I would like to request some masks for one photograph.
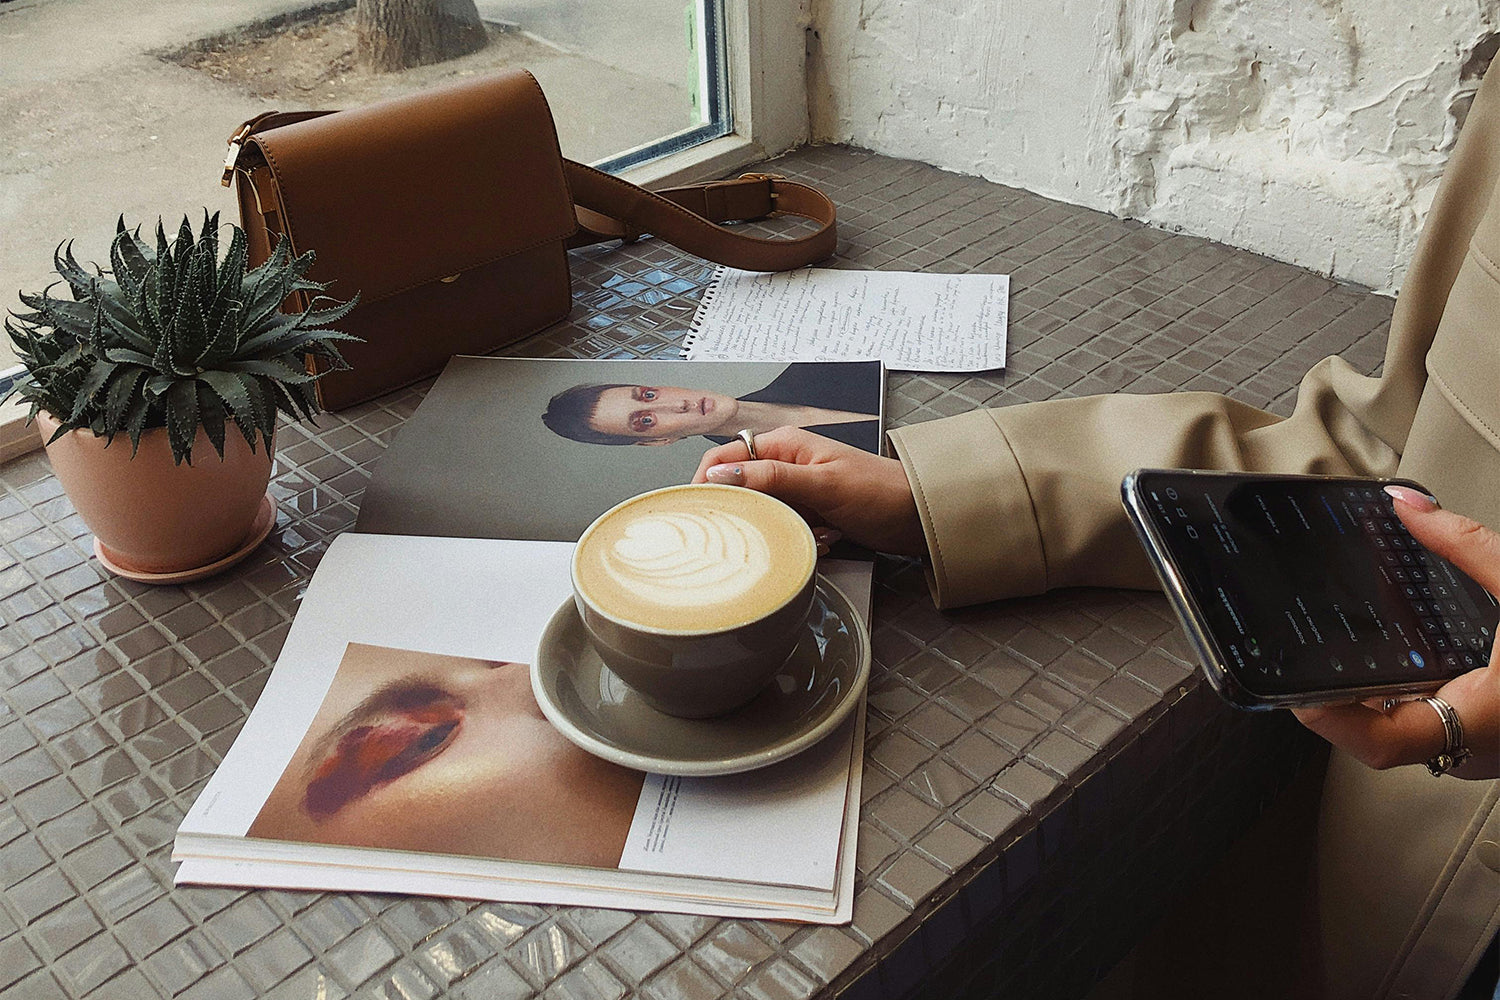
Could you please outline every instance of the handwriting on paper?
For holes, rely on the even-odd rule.
[[[807,268],[783,273],[758,273],[725,268],[704,295],[682,355],[691,360],[883,360],[889,369],[918,371],[979,371],[1004,367],[1008,311],[1008,275],[961,275]]]

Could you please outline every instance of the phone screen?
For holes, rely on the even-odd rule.
[[[1406,531],[1378,482],[1303,477],[1256,477],[1145,471],[1136,478],[1139,496],[1226,666],[1249,691],[1262,696],[1444,679],[1488,663],[1500,609],[1486,592],[1447,561],[1428,552]]]

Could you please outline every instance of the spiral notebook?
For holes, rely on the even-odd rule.
[[[776,273],[757,273],[721,267],[701,300],[681,353],[688,360],[802,361],[881,360],[892,370],[957,372],[1003,369],[1007,337],[1009,276],[1000,274],[936,274],[815,268]]]

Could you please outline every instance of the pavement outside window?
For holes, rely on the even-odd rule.
[[[52,281],[51,256],[58,243],[73,238],[79,260],[105,262],[118,215],[151,229],[160,215],[170,231],[185,212],[197,219],[206,207],[228,221],[237,219],[232,193],[218,184],[226,138],[238,123],[262,110],[346,107],[506,67],[523,67],[535,72],[550,100],[564,154],[589,163],[691,126],[693,64],[686,31],[686,0],[612,0],[606,5],[573,0],[478,0],[479,11],[491,30],[491,44],[474,55],[397,74],[371,75],[353,68],[353,0],[149,0],[124,7],[109,0],[8,0],[0,10],[0,253],[0,309],[19,309],[18,291],[37,291]],[[14,364],[8,338],[0,338],[0,372]]]

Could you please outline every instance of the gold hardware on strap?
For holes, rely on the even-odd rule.
[[[770,200],[774,203],[778,201],[779,196],[774,187],[774,182],[787,180],[784,175],[761,172],[748,172],[738,176],[740,180],[758,180],[765,181],[770,189],[768,192]]]
[[[461,272],[438,279],[443,283],[452,283],[458,280],[461,276]]]

